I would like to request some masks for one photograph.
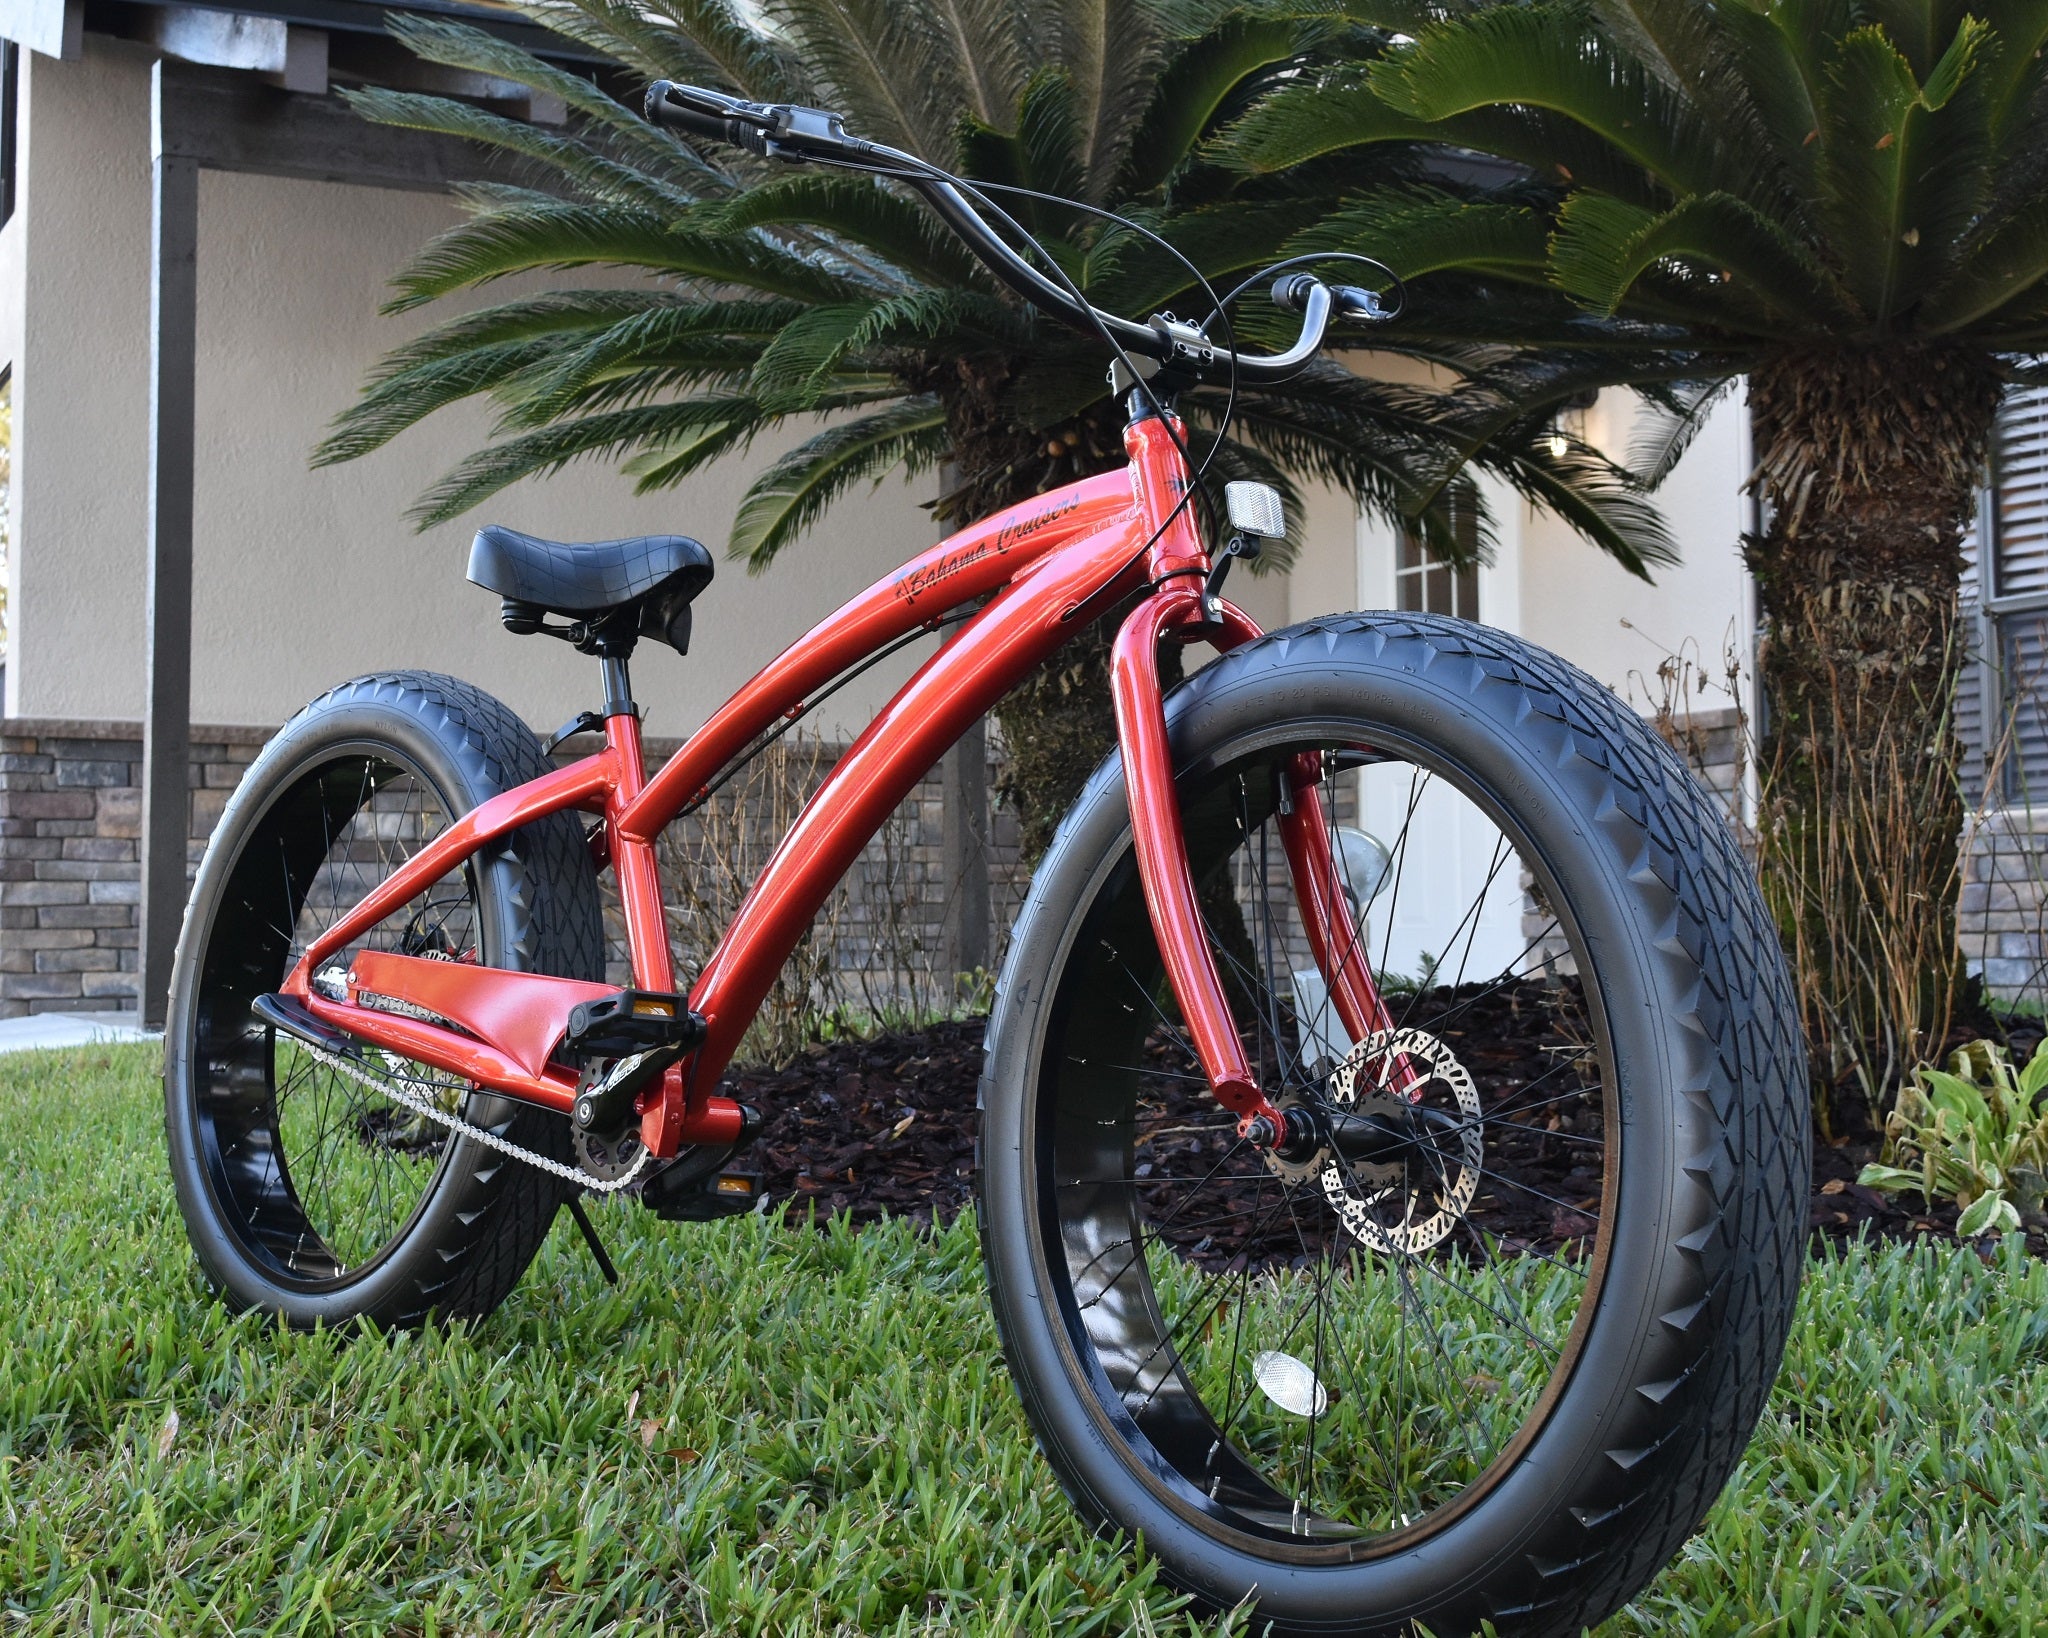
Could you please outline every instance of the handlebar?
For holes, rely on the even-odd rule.
[[[1088,333],[1106,332],[1126,350],[1198,375],[1229,366],[1233,352],[1212,342],[1202,329],[1159,314],[1143,325],[1086,304],[1026,260],[1001,237],[958,187],[913,155],[848,135],[838,114],[794,105],[752,103],[703,88],[661,80],[650,85],[644,110],[650,122],[701,139],[725,143],[762,156],[790,161],[827,160],[892,176],[918,193],[1007,287],[1049,314]],[[1237,379],[1248,385],[1273,385],[1295,376],[1320,350],[1331,317],[1374,322],[1391,316],[1373,292],[1355,286],[1329,286],[1306,273],[1287,273],[1275,283],[1272,294],[1277,305],[1304,318],[1294,345],[1277,355],[1234,353]]]

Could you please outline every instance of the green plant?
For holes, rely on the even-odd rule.
[[[2005,1047],[1978,1040],[1952,1054],[1948,1071],[1922,1066],[1902,1088],[1886,1125],[1885,1164],[1866,1165],[1858,1180],[1866,1186],[1893,1192],[1917,1189],[1930,1202],[1938,1195],[1952,1197],[1962,1209],[1956,1231],[1963,1237],[2042,1224],[2044,1195],[2048,1193],[2048,1105],[2041,1096],[2048,1087],[2048,1040],[2044,1040],[2024,1068],[2016,1069]]]
[[[664,77],[844,112],[849,128],[987,183],[1023,186],[1133,213],[1224,286],[1264,265],[1337,200],[1343,167],[1241,177],[1203,159],[1203,146],[1268,87],[1372,42],[1339,18],[1287,18],[1220,0],[764,0],[514,0],[519,11],[615,64],[593,84],[472,27],[414,16],[393,25],[412,51],[445,67],[522,84],[567,103],[571,123],[558,135],[449,99],[374,88],[349,94],[367,118],[495,145],[546,182],[548,191],[494,185],[469,191],[470,219],[428,245],[396,280],[396,311],[529,272],[604,266],[637,279],[528,295],[447,321],[390,354],[317,454],[324,463],[361,456],[445,405],[483,396],[499,410],[495,439],[423,498],[422,519],[453,517],[513,482],[583,457],[616,460],[642,491],[675,485],[775,428],[801,437],[756,474],[739,507],[729,547],[759,570],[851,488],[894,473],[942,472],[938,517],[965,521],[1124,460],[1101,344],[1042,318],[1011,295],[915,200],[876,177],[783,166],[720,146],[698,151],[634,111],[647,80]],[[1376,513],[1407,518],[1443,553],[1470,554],[1455,520],[1476,505],[1467,460],[1560,514],[1633,569],[1669,556],[1669,541],[1625,473],[1581,445],[1553,452],[1540,417],[1513,413],[1523,384],[1486,373],[1498,354],[1441,334],[1410,341],[1402,326],[1336,337],[1340,344],[1403,352],[1443,372],[1458,391],[1368,379],[1327,358],[1285,388],[1240,398],[1222,476],[1330,482]],[[1026,682],[1000,710],[1026,854],[1036,853],[1111,740],[1104,637],[1100,626]],[[1008,207],[1099,305],[1122,313],[1202,312],[1202,294],[1158,248],[1078,212],[1005,195]],[[1261,299],[1238,309],[1239,336],[1269,346],[1294,323]],[[1223,402],[1221,389],[1183,398],[1198,454],[1213,447]]]
[[[1331,218],[1296,235],[1296,249],[1370,249],[1416,280],[1415,326],[1528,343],[1572,333],[1609,349],[1611,379],[1691,381],[1694,411],[1661,428],[1639,462],[1650,475],[1669,468],[1716,393],[1745,378],[1765,527],[1743,542],[1768,629],[1757,661],[1767,705],[1765,837],[1778,919],[1806,965],[1802,999],[1817,1069],[1881,1095],[1940,1037],[1958,973],[1956,844],[1963,812],[1952,701],[1967,648],[1956,633],[1960,533],[1971,523],[2001,383],[2026,377],[2048,335],[2048,8],[2030,0],[1308,0],[1300,8],[1387,30],[1384,58],[1309,72],[1265,99],[1225,140],[1228,161],[1256,175],[1432,137],[1501,161],[1454,178],[1362,185]]]
[[[564,1213],[525,1281],[491,1321],[393,1338],[362,1329],[299,1335],[227,1310],[203,1290],[180,1232],[163,1163],[158,1064],[144,1047],[0,1057],[0,1233],[0,1623],[23,1634],[473,1633],[955,1638],[1247,1638],[1246,1617],[1196,1618],[1149,1573],[1077,1528],[1002,1371],[970,1219],[933,1234],[898,1220],[851,1234],[750,1216],[713,1224],[663,1224],[627,1201],[588,1202],[625,1282],[605,1285]],[[1958,1246],[1924,1243],[1827,1251],[1810,1261],[1790,1347],[1756,1439],[1698,1537],[1599,1638],[2040,1634],[2048,1466],[2048,1266],[2008,1244],[1988,1264]]]

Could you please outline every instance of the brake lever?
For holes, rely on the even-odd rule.
[[[1359,322],[1376,323],[1385,321],[1394,316],[1393,311],[1386,306],[1377,292],[1358,286],[1331,286],[1330,290],[1333,308],[1338,317]]]
[[[1328,291],[1333,317],[1361,322],[1380,323],[1394,316],[1376,292],[1358,286],[1342,285],[1325,285],[1313,275],[1305,272],[1284,273],[1271,287],[1271,299],[1284,311],[1299,313],[1305,309],[1311,290],[1320,287]]]

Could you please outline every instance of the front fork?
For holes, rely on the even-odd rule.
[[[1192,881],[1168,741],[1159,676],[1161,642],[1203,640],[1225,653],[1263,634],[1252,620],[1228,601],[1203,598],[1199,580],[1185,575],[1168,581],[1128,616],[1117,634],[1111,657],[1112,689],[1140,876],[1168,979],[1214,1096],[1239,1117],[1239,1134],[1263,1149],[1284,1140],[1288,1127],[1248,1061],[1222,985]],[[1355,1042],[1392,1028],[1339,877],[1324,813],[1321,758],[1304,753],[1288,759],[1278,824],[1307,941],[1342,1023]]]

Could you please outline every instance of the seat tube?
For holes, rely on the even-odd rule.
[[[608,841],[625,923],[635,986],[669,994],[675,986],[655,844],[626,837],[617,819],[644,786],[645,774],[639,716],[629,698],[616,699],[607,679],[606,753],[611,775],[607,817]]]

